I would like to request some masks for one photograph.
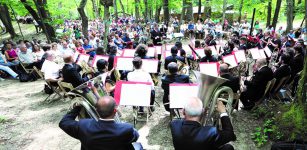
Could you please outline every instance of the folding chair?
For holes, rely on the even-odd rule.
[[[29,68],[25,68],[31,64],[29,64],[20,62],[20,65],[24,71],[28,74],[32,73],[34,70],[33,68],[27,69]]]
[[[268,81],[266,86],[265,91],[261,98],[255,103],[255,106],[256,106],[260,105],[264,100],[265,102],[266,97],[267,99],[267,94],[271,86],[273,78],[272,80]],[[253,107],[255,108],[257,107]]]
[[[278,92],[282,89],[281,88],[285,86],[287,82],[290,78],[290,75],[282,78],[281,78],[279,82],[275,82],[276,86],[275,85],[275,89],[272,89],[272,93],[271,91],[273,97],[279,98],[277,99],[280,100],[282,99],[278,96]]]
[[[291,95],[291,94],[288,93],[292,93],[292,88],[294,81],[295,78],[299,78],[302,72],[303,71],[301,71],[297,73],[294,78],[290,81],[291,77],[289,79],[286,83],[284,87],[285,90],[289,92],[286,92],[287,96],[293,101],[294,100]]]

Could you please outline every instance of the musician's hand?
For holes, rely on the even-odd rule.
[[[222,101],[218,98],[217,107],[217,111],[220,113],[226,112],[226,110],[225,106]]]

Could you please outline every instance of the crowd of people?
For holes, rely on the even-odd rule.
[[[79,105],[75,105],[71,111],[61,120],[60,127],[69,135],[81,141],[81,149],[99,149],[103,147],[107,149],[129,149],[133,146],[142,147],[135,143],[139,136],[137,131],[130,124],[113,122],[117,109],[113,96],[116,82],[120,80],[151,83],[151,112],[155,111],[154,105],[155,99],[155,83],[154,76],[161,76],[161,86],[164,92],[163,103],[168,114],[173,113],[169,106],[169,84],[174,83],[191,83],[189,72],[182,73],[179,63],[191,66],[188,70],[193,69],[192,63],[220,62],[219,75],[229,80],[222,85],[231,88],[235,94],[240,91],[240,100],[243,105],[242,109],[248,110],[252,109],[264,94],[268,82],[275,78],[277,84],[285,77],[290,76],[288,83],[293,83],[292,94],[294,98],[300,72],[303,68],[306,53],[307,37],[306,29],[298,29],[286,34],[282,27],[275,30],[272,26],[262,29],[257,20],[253,27],[245,20],[240,23],[234,21],[231,26],[226,20],[222,26],[220,22],[214,22],[209,18],[199,20],[195,23],[190,21],[180,24],[178,18],[172,18],[170,24],[147,23],[143,24],[139,23],[132,17],[122,17],[117,20],[112,21],[107,45],[105,50],[103,41],[104,25],[100,20],[89,21],[88,39],[83,36],[80,26],[81,20],[66,20],[61,31],[64,35],[57,42],[49,44],[34,38],[30,41],[22,40],[15,42],[11,40],[4,41],[0,61],[0,74],[2,78],[14,78],[23,81],[35,81],[38,77],[36,72],[26,72],[34,67],[44,73],[44,79],[49,81],[52,86],[58,86],[58,81],[70,83],[75,88],[97,76],[101,77],[104,89],[110,96],[98,97],[94,103],[100,117],[98,122],[93,119],[85,119],[75,120],[81,109]],[[215,127],[202,126],[200,120],[205,113],[202,101],[197,98],[191,98],[186,101],[183,110],[184,120],[175,120],[171,122],[171,130],[175,149],[199,149],[203,148],[228,150],[234,148],[227,142],[237,140],[223,102],[219,101],[217,105],[217,110],[220,114],[222,130]],[[230,54],[235,51],[244,51],[247,55],[252,47],[262,49],[267,47],[274,54],[270,57],[257,59],[253,67],[252,77],[242,82],[239,76],[235,75],[230,71],[229,64],[224,63],[221,57]],[[147,56],[148,47],[161,46],[165,39],[184,38],[195,39],[194,48],[202,48],[205,55],[201,58],[191,57],[190,50],[184,49],[183,42],[177,41],[172,48],[163,50],[170,51],[171,55],[164,58],[160,55],[153,57]],[[135,49],[135,56],[132,62],[134,71],[119,71],[114,68],[114,63],[116,56],[120,55],[124,49]],[[78,64],[78,54],[76,58],[75,53],[82,54],[88,54],[90,58],[87,63],[91,63],[97,54],[108,56],[108,60],[101,59],[97,61],[96,66],[88,66],[93,71],[84,75],[84,66]],[[159,59],[158,73],[148,73],[141,68],[143,59]],[[218,45],[222,47],[213,54],[211,48]],[[138,112],[143,113],[143,107],[139,108]],[[94,90],[94,88],[90,88],[83,91]],[[162,63],[164,67],[160,70]],[[238,106],[233,107],[239,110]],[[23,78],[27,74],[27,79]]]

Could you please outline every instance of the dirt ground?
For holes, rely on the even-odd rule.
[[[32,150],[55,150],[80,149],[80,142],[66,134],[57,126],[61,118],[69,109],[73,102],[78,100],[62,99],[49,102],[43,100],[49,95],[47,95],[42,92],[44,84],[42,80],[34,81],[36,82],[21,83],[15,80],[6,80],[0,82],[0,116],[4,117],[6,121],[4,123],[0,123],[0,149],[3,150],[27,149]],[[156,106],[156,110],[150,118],[148,123],[144,122],[138,122],[136,126],[140,134],[139,140],[143,145],[145,149],[173,149],[170,130],[168,125],[170,120],[168,116],[164,114],[165,110],[161,104],[162,102],[161,88],[157,87],[156,89],[157,93],[156,99],[161,106],[160,107]],[[255,127],[259,126],[259,122],[254,120],[249,112],[239,111],[234,114],[233,122],[235,133],[237,136],[237,141],[232,143],[237,150],[258,150],[250,137]],[[121,111],[123,112],[122,120],[133,124],[132,107],[121,107]],[[268,144],[267,146],[260,148],[262,150],[270,149]]]

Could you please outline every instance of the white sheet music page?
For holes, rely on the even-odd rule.
[[[137,50],[131,49],[124,49],[123,53],[123,57],[134,57],[135,55],[135,51]]]
[[[158,65],[158,60],[148,59],[142,59],[142,69],[147,72],[150,73],[157,73]]]
[[[162,54],[162,46],[155,46],[157,53],[158,54]]]
[[[201,58],[205,56],[204,49],[195,49],[195,51]],[[198,59],[197,55],[196,58],[197,59]]]
[[[251,54],[253,59],[257,59],[261,58],[261,56],[259,52],[258,48],[251,48],[253,49],[249,49],[249,50]]]
[[[84,54],[80,54],[79,57],[77,64],[80,65],[84,60],[87,64],[88,63],[90,56],[91,55]]]
[[[80,53],[76,51],[73,56],[74,61],[77,61],[77,59],[80,54]]]
[[[218,76],[218,71],[217,64],[215,63],[201,63],[199,64],[200,70],[200,72],[206,74],[213,76],[217,76],[216,77]]]
[[[235,67],[239,65],[237,63],[234,55],[226,55],[228,56],[223,56],[223,61],[226,63],[230,64],[231,67]]]
[[[266,58],[266,56],[264,52],[264,49],[261,49],[260,48],[259,53],[261,57],[262,58]]]
[[[121,94],[120,105],[133,106],[150,106],[151,87],[151,85],[143,84],[122,84],[121,90]]]
[[[241,50],[237,51],[234,52],[236,58],[238,62],[246,62],[246,59],[245,52]]]
[[[192,97],[197,97],[198,91],[198,86],[196,85],[191,86],[187,84],[183,84],[172,86],[172,84],[170,84],[170,95],[169,93],[170,99],[170,108],[183,108],[184,106],[185,101]]]
[[[156,52],[156,47],[148,47],[148,49],[147,56],[152,57],[154,57]]]
[[[270,49],[267,47],[265,47],[264,50],[269,58],[270,56],[271,58],[272,53]]]
[[[166,45],[166,50],[168,51],[172,50],[170,49],[176,45]]]
[[[211,50],[212,51],[212,55],[217,55],[218,53],[214,46],[208,46]]]
[[[133,58],[129,58],[119,57],[117,58],[116,69],[119,70],[123,70],[132,71],[133,69],[133,62],[132,64]]]

